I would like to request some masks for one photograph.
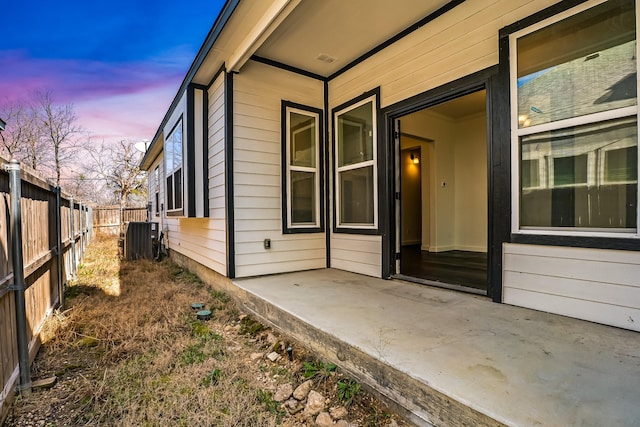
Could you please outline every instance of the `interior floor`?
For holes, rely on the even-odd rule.
[[[422,279],[487,291],[487,254],[482,252],[474,252],[457,250],[441,252],[434,252],[422,251],[419,245],[407,245],[401,247],[401,273],[406,276],[415,277]]]

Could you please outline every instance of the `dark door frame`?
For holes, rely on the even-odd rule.
[[[505,205],[496,201],[494,191],[496,173],[500,173],[500,165],[503,155],[510,150],[501,150],[498,144],[499,138],[495,137],[500,128],[499,110],[496,106],[498,79],[498,66],[496,65],[386,107],[381,110],[381,125],[385,127],[379,134],[387,138],[383,143],[385,151],[383,169],[384,175],[379,178],[385,182],[381,186],[387,192],[379,201],[387,201],[382,207],[386,212],[380,217],[388,219],[382,225],[382,272],[384,278],[391,278],[395,272],[396,250],[396,227],[395,194],[396,156],[394,145],[394,121],[401,117],[480,90],[486,90],[487,150],[487,188],[488,194],[487,267],[487,295],[497,302],[502,300],[502,243],[504,239],[495,232],[500,219],[510,218],[510,212],[497,211],[496,207]]]

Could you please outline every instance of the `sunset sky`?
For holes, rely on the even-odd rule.
[[[28,97],[34,90],[49,90],[57,103],[72,103],[80,125],[91,134],[92,142],[110,142],[122,139],[136,141],[152,138],[196,54],[222,7],[224,0],[190,0],[186,1],[158,0],[153,2],[138,0],[116,0],[101,2],[71,0],[49,1],[12,0],[1,3],[0,12],[0,105]]]

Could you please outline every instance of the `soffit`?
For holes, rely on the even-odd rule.
[[[240,1],[236,8],[213,45],[209,50],[202,63],[193,77],[192,82],[197,84],[208,85],[215,74],[220,68],[232,55],[252,29],[260,20],[266,12],[272,5],[271,1],[260,0],[262,1]]]
[[[448,0],[315,0],[303,0],[262,45],[257,51],[256,55],[327,77],[339,70],[351,62],[446,4]],[[315,58],[322,54],[335,58],[335,62],[327,63]]]

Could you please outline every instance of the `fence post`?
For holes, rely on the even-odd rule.
[[[64,308],[64,281],[63,277],[64,255],[64,250],[62,238],[62,214],[61,191],[61,187],[56,187],[56,221],[57,243],[57,262],[58,276],[57,278],[58,282],[59,306]]]
[[[32,386],[30,372],[29,350],[28,346],[25,292],[26,288],[25,284],[23,258],[22,243],[21,202],[21,189],[20,166],[18,160],[12,159],[7,166],[10,182],[11,206],[11,215],[10,219],[13,273],[14,282],[12,288],[15,300],[16,328],[19,365],[19,371],[20,383],[16,390],[21,394],[27,396],[31,393]]]
[[[73,197],[70,197],[69,201],[70,205],[70,218],[71,250],[71,261],[72,277],[76,277],[76,267],[77,263],[76,258],[75,230],[75,203]]]
[[[84,239],[84,208],[83,203],[79,203],[79,222],[80,242],[80,246],[78,255],[78,259],[82,259],[82,257],[84,253],[85,246]]]

